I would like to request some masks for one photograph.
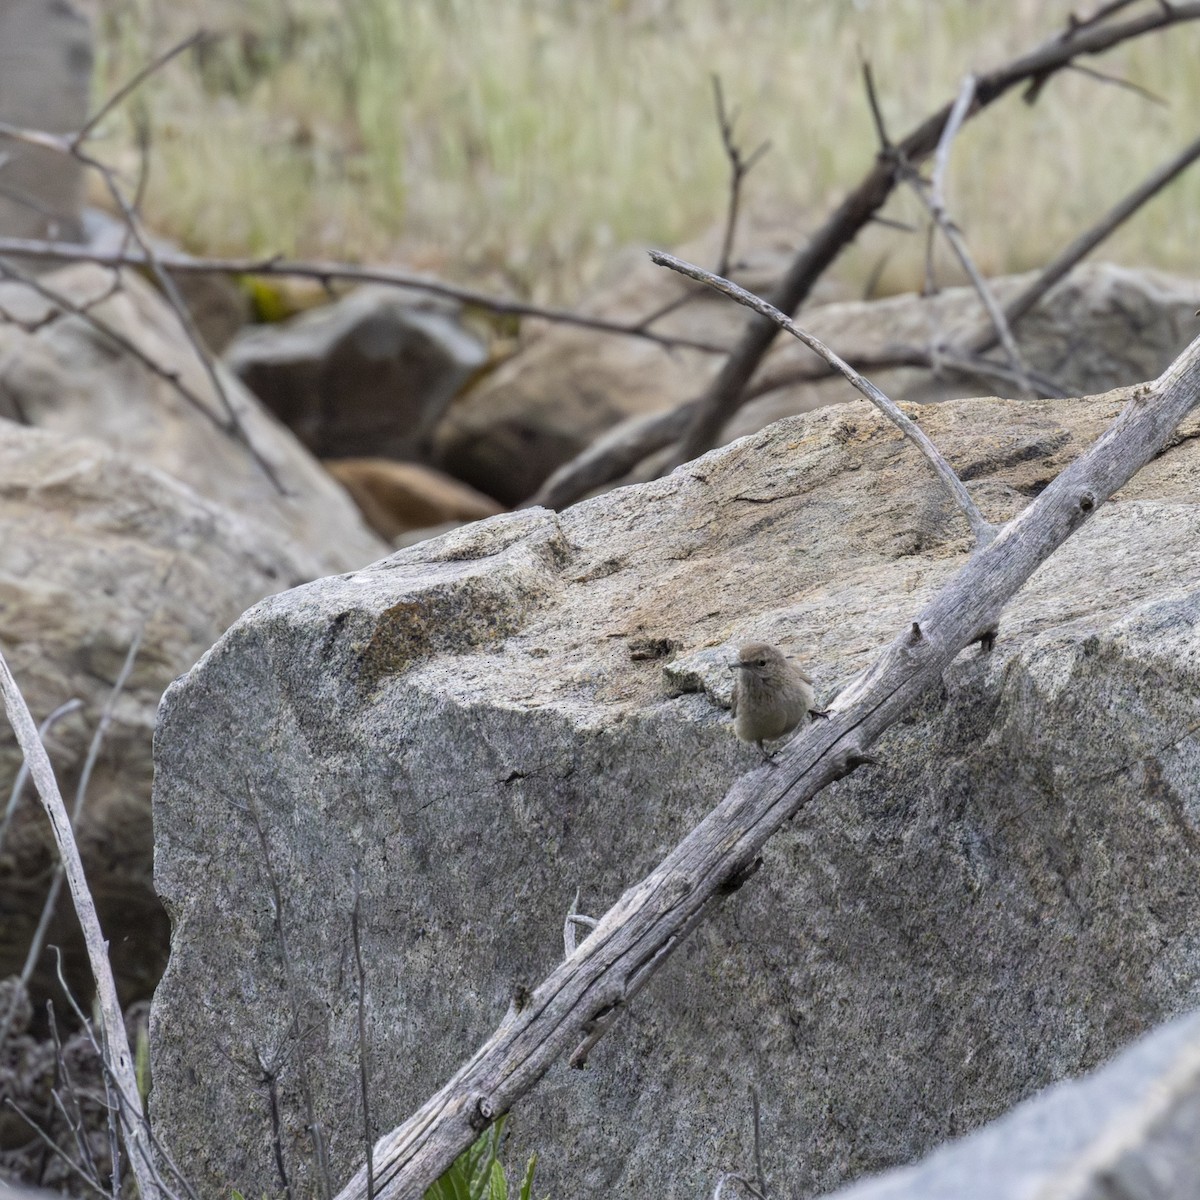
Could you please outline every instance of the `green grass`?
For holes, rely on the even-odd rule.
[[[195,251],[299,254],[406,264],[568,303],[594,279],[615,248],[632,242],[673,247],[722,217],[728,173],[712,116],[711,74],[719,73],[747,149],[769,137],[773,148],[746,185],[750,208],[789,214],[798,237],[811,227],[870,164],[876,147],[857,66],[859,44],[872,61],[891,130],[895,136],[954,94],[965,70],[984,69],[1057,31],[1073,4],[1055,0],[686,0],[306,0],[105,0],[97,20],[100,48],[96,95],[103,96],[147,59],[199,25],[228,34],[220,44],[171,64],[143,93],[154,133],[147,211],[154,225]],[[1198,132],[1193,115],[1200,110],[1200,26],[1186,26],[1133,44],[1089,64],[1143,83],[1171,100],[1170,109],[1074,73],[1058,77],[1032,108],[1013,95],[971,122],[956,145],[948,198],[985,270],[1003,272],[1037,265]],[[1195,273],[1200,242],[1200,172],[1179,182],[1104,249],[1110,259]],[[919,285],[922,239],[874,228],[838,265],[847,289],[859,288],[886,252],[885,292]],[[106,154],[133,170],[130,127],[124,112],[107,125]],[[897,198],[889,212],[914,220],[913,203]]]

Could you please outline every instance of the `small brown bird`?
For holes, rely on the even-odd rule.
[[[754,742],[765,759],[770,758],[763,746],[764,741],[780,738],[796,729],[811,715],[824,715],[813,708],[815,697],[811,678],[773,646],[765,643],[748,643],[739,647],[739,661],[729,666],[740,673],[733,687],[732,704],[735,734],[743,741]]]

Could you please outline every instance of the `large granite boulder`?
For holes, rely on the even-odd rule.
[[[56,133],[68,133],[81,129],[87,119],[93,59],[91,31],[87,20],[69,0],[5,0],[0,6],[0,121],[14,126]],[[0,136],[0,236],[79,241],[82,231],[83,165],[74,158]]]
[[[225,357],[235,373],[317,455],[323,458],[381,455],[402,459],[423,458],[428,454],[434,427],[467,379],[487,361],[487,350],[461,323],[459,306],[446,300],[393,287],[370,285],[355,289],[331,305],[309,311],[282,323],[248,328],[230,346]]]
[[[611,427],[677,405],[702,393],[720,362],[705,354],[560,325],[544,332],[452,408],[438,435],[442,463],[451,473],[511,505],[528,497],[557,468]],[[1200,282],[1102,264],[1082,266],[1054,288],[1017,327],[1016,336],[1029,367],[1071,395],[1091,394],[1156,376],[1193,336]],[[905,295],[880,300],[815,304],[802,312],[801,324],[848,359],[879,361],[882,357],[959,343],[986,319],[975,291],[958,286],[929,297]],[[595,313],[631,323],[696,286],[674,274],[631,256],[623,279],[602,292],[591,305]],[[722,442],[753,432],[779,418],[858,397],[841,377],[775,387],[749,402],[728,424]],[[919,402],[957,398],[970,391],[1016,395],[993,378],[973,379],[948,371],[900,367],[868,372],[892,399]],[[729,345],[744,326],[747,311],[705,289],[654,329]],[[751,381],[750,393],[817,363],[814,355],[793,339],[781,335]],[[738,282],[765,295],[771,291],[770,259],[733,275]],[[1024,275],[991,281],[1002,302],[1019,292],[1034,276]]]
[[[202,1190],[276,1188],[267,1092],[256,1052],[276,1075],[290,1172],[307,1187],[301,1065],[340,1180],[360,1160],[362,1136],[350,915],[360,880],[372,1121],[388,1129],[437,1088],[499,1023],[517,987],[539,982],[561,956],[563,917],[579,889],[583,911],[603,912],[705,813],[758,754],[734,740],[724,710],[733,644],[753,637],[777,642],[809,664],[823,699],[858,672],[961,564],[971,548],[962,522],[913,448],[861,403],[784,420],[653,483],[610,493],[556,515],[539,509],[497,517],[396,554],[371,568],[276,596],[253,608],[164,699],[156,741],[156,882],[173,922],[173,952],[151,1014],[156,1129]],[[666,965],[580,1074],[558,1064],[516,1113],[517,1153],[537,1149],[541,1184],[553,1195],[646,1194],[671,1198],[709,1194],[720,1174],[745,1164],[748,1085],[759,1087],[778,1194],[810,1195],[917,1155],[994,1117],[1049,1082],[1089,1069],[1150,1026],[1200,1002],[1200,639],[1200,423],[1195,422],[1038,573],[1006,614],[994,652],[963,654],[926,702],[878,743],[879,763],[828,789],[768,846],[765,865]],[[1126,397],[1120,392],[1071,402],[962,401],[913,409],[992,520],[1012,516],[1108,425]],[[283,940],[274,926],[271,873],[281,882]]]

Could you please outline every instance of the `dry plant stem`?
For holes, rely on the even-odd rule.
[[[354,902],[351,914],[351,928],[358,989],[357,1000],[357,1027],[360,1085],[366,1157],[367,1187],[367,1200],[373,1200],[375,1194],[373,1164],[373,1136],[369,1097],[369,1062],[367,1050],[366,1019],[365,972],[361,950],[360,927],[361,901],[361,880],[356,869],[354,881]]]
[[[330,287],[335,282],[384,284],[440,296],[499,315],[524,316],[614,335],[641,338],[669,348],[691,349],[712,354],[727,355],[729,347],[698,339],[654,333],[640,323],[629,325],[566,310],[495,296],[416,273],[329,261],[287,260],[279,257],[257,258],[246,257],[196,258],[176,253],[156,252],[155,259],[163,269],[172,273],[217,273],[252,276],[310,278]],[[66,262],[86,261],[115,268],[122,266],[149,267],[149,260],[140,250],[126,253],[93,251],[86,246],[67,243],[0,237],[0,256],[29,257]],[[12,128],[0,125],[0,135]]]
[[[999,68],[977,76],[974,113],[980,112],[1019,84],[1047,78],[1080,56],[1099,54],[1124,41],[1200,17],[1200,0],[1192,0],[1140,15],[1118,23],[1104,23],[1095,18],[1080,22],[1060,35]],[[884,204],[897,184],[897,163],[881,157],[794,259],[771,301],[777,309],[793,314],[822,274]],[[762,318],[750,323],[704,396],[676,461],[686,461],[713,447],[722,428],[739,405],[743,391],[775,337],[776,326]],[[952,109],[952,102],[931,115],[896,145],[897,154],[908,164],[918,165],[935,149]]]
[[[178,372],[164,368],[129,339],[96,316],[86,307],[77,304],[68,297],[50,287],[37,277],[16,267],[10,262],[0,258],[0,277],[18,282],[31,289],[64,312],[83,320],[104,337],[132,357],[146,369],[169,384],[181,398],[224,433],[232,433],[231,429],[218,414],[212,411],[201,397],[184,384]]]
[[[650,256],[654,262],[704,283],[748,308],[798,339],[838,371],[913,442],[924,455],[967,520],[978,546],[986,545],[995,535],[995,528],[986,520],[953,470],[925,433],[878,388],[818,339],[798,326],[785,314],[739,286],[665,253],[652,251]]]
[[[1146,203],[1200,158],[1200,138],[1197,138],[1175,157],[1165,163],[1117,204],[1096,224],[1073,241],[1043,269],[1034,282],[1005,305],[1004,315],[1009,327],[1013,326],[1037,304],[1045,294],[1077,264]],[[978,354],[989,350],[996,342],[995,330],[986,326],[966,344],[968,352]]]
[[[77,828],[84,805],[91,776],[113,716],[116,705],[131,672],[143,639],[145,628],[144,621],[134,636],[120,670],[106,701],[89,746],[77,786],[71,817],[72,829]],[[20,988],[24,989],[32,976],[58,902],[64,880],[64,867],[61,861],[56,869],[28,950],[20,977]],[[14,1002],[0,1024],[0,1048],[4,1045],[15,1010],[15,996]],[[65,705],[51,714],[51,718],[72,706]],[[42,738],[49,718],[38,732]]]
[[[182,53],[212,36],[203,30],[198,30],[182,41],[171,47],[136,72],[129,80],[110,96],[73,136],[70,143],[73,150],[78,150],[106,117],[149,78]]]
[[[29,777],[29,764],[23,759],[13,784],[3,819],[0,823],[0,850],[2,850],[10,823]],[[44,742],[48,733],[60,720],[83,707],[82,699],[74,698],[56,708],[46,717],[38,728],[38,738]],[[4,1035],[0,1032],[0,1048],[4,1043]]]
[[[915,170],[906,173],[907,179],[920,200],[926,205],[934,222],[950,245],[979,297],[1011,366],[1020,381],[1020,389],[1026,397],[1036,396],[1036,390],[1029,379],[1028,370],[1004,315],[990,287],[974,260],[956,223],[950,218],[945,199],[944,188],[952,144],[974,101],[976,86],[975,77],[969,74],[964,80],[935,152],[934,167],[931,184],[927,194]]]
[[[121,1113],[123,1133],[130,1149],[129,1158],[142,1200],[153,1200],[159,1193],[148,1165],[152,1162],[147,1127],[139,1096],[133,1062],[104,939],[63,800],[52,769],[27,706],[4,657],[0,653],[0,691],[9,718],[43,804],[49,817],[83,934],[96,988],[106,1061],[117,1088],[133,1111]]]
[[[1157,381],[1138,390],[1091,449],[1067,468],[987,546],[977,551],[908,626],[832,704],[828,719],[808,725],[767,765],[745,775],[648,877],[631,887],[601,919],[595,931],[539,986],[519,1012],[512,1008],[498,1029],[448,1083],[399,1128],[379,1139],[374,1150],[378,1200],[415,1200],[480,1133],[534,1087],[553,1063],[624,1003],[628,988],[650,967],[665,960],[712,904],[720,902],[766,844],[821,788],[864,763],[867,749],[924,694],[960,651],[997,627],[1002,610],[1039,566],[1117,490],[1165,446],[1175,427],[1200,403],[1200,342],[1197,338]],[[365,1169],[341,1191],[337,1200],[360,1200],[365,1194]]]

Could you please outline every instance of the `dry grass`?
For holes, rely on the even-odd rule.
[[[964,70],[989,66],[1058,30],[1072,4],[1057,0],[664,0],[345,0],[99,0],[100,95],[163,47],[200,24],[229,34],[218,46],[171,65],[143,94],[155,130],[148,212],[156,225],[194,250],[300,253],[368,261],[402,261],[457,277],[485,278],[540,299],[571,301],[619,244],[676,245],[716,220],[723,210],[727,173],[712,114],[710,74],[719,72],[748,147],[768,137],[774,147],[748,182],[750,202],[793,214],[798,237],[864,171],[876,149],[856,63],[859,44],[872,60],[894,135],[953,95]],[[996,273],[1036,265],[1196,133],[1194,113],[1200,112],[1200,28],[1187,27],[1138,42],[1094,63],[1169,96],[1169,109],[1074,73],[1055,80],[1032,109],[1013,96],[969,126],[958,143],[949,196],[984,267]],[[1118,260],[1195,273],[1200,242],[1200,174],[1193,174],[1155,202],[1106,251]],[[846,286],[859,287],[886,252],[883,290],[911,288],[921,279],[921,239],[875,229],[838,267]],[[129,156],[127,113],[110,123],[112,153]],[[898,199],[895,216],[918,215]]]

